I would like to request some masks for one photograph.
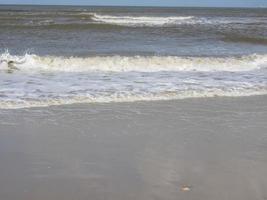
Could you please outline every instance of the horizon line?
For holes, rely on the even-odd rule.
[[[84,6],[101,7],[144,7],[159,8],[157,7],[166,8],[267,8],[267,6],[257,6],[253,7],[247,6],[196,6],[192,5],[192,6],[171,6],[167,6],[153,5],[155,6],[149,5],[101,5],[77,4],[10,4],[0,3],[0,6],[75,6]]]

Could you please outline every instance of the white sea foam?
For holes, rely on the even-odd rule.
[[[11,55],[7,52],[0,55],[0,69],[7,69],[9,61],[14,61],[12,65],[21,70],[46,70],[55,71],[74,72],[97,71],[126,72],[132,71],[145,72],[170,71],[233,71],[231,72],[240,71],[247,71],[259,69],[267,67],[267,55],[258,55],[256,54],[238,57],[188,57],[166,56],[113,56],[100,56],[81,58],[83,57],[65,57],[43,56],[39,56],[31,54],[27,54],[23,56],[17,56]]]
[[[92,13],[89,14],[92,15],[92,19],[97,22],[100,22],[110,24],[130,26],[162,26],[167,25],[165,26],[172,25],[183,24],[190,23],[194,23],[194,16],[172,16],[168,17],[150,16],[125,16],[119,15],[121,16],[109,15],[103,15]]]
[[[42,99],[40,98],[24,100],[4,100],[0,99],[0,109],[15,109],[37,107],[43,107],[61,105],[66,105],[86,103],[118,103],[123,102],[158,101],[177,100],[181,99],[194,98],[229,97],[251,96],[254,95],[267,95],[267,90],[263,91],[255,91],[251,90],[235,91],[225,91],[219,90],[203,92],[199,91],[191,91],[180,93],[180,94],[172,92],[165,92],[161,94],[157,94],[153,95],[149,94],[145,95],[124,95],[126,96],[118,95],[105,96],[93,97],[87,96],[65,97],[52,99]]]
[[[266,76],[267,70],[267,55],[253,55],[238,57],[228,57],[224,58],[208,57],[187,57],[161,56],[136,56],[132,57],[120,56],[94,57],[81,58],[75,57],[62,57],[40,56],[27,54],[23,56],[14,56],[7,52],[0,55],[0,98],[0,109],[7,108],[16,108],[57,105],[77,103],[100,102],[122,102],[141,101],[164,100],[201,97],[226,96],[247,96],[252,95],[267,94],[267,81]]]
[[[229,24],[236,23],[240,24],[240,23],[244,24],[249,23],[262,23],[266,21],[266,19],[265,18],[261,18],[227,17],[212,17],[214,18],[208,17],[186,16],[138,16],[116,15],[105,15],[94,13],[82,13],[83,15],[87,15],[91,16],[94,21],[98,23],[110,24],[115,25],[138,27],[146,27],[144,26],[151,27],[164,27],[180,25],[187,24]]]

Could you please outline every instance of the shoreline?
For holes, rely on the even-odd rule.
[[[195,97],[176,98],[170,99],[159,99],[145,100],[147,99],[141,100],[135,100],[123,101],[125,100],[120,101],[102,102],[78,102],[61,104],[41,105],[32,106],[28,106],[16,108],[1,108],[1,105],[0,108],[0,113],[1,111],[2,110],[14,110],[33,109],[37,109],[59,107],[72,106],[70,107],[85,106],[102,106],[111,104],[139,104],[153,102],[151,103],[170,102],[177,102],[181,101],[182,102],[198,100],[202,101],[203,100],[227,100],[232,100],[246,98],[261,98],[267,97],[267,94],[254,94],[256,95],[240,96],[215,96]]]
[[[187,200],[222,200],[229,199],[240,200],[263,199],[267,197],[267,182],[266,178],[267,170],[267,125],[267,95],[245,97],[225,97],[173,100],[165,101],[95,104],[81,104],[6,110],[0,110],[0,199],[11,200],[71,200],[75,199],[86,200],[126,200],[159,200],[163,199],[172,200],[178,199]]]

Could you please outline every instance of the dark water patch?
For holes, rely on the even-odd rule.
[[[42,28],[51,29],[73,29],[77,30],[88,29],[109,29],[107,30],[113,29],[117,29],[121,27],[117,25],[106,24],[88,23],[87,24],[83,23],[79,24],[75,23],[71,23],[69,24],[54,24],[42,25],[41,29]]]
[[[238,35],[231,35],[229,36],[225,36],[222,40],[226,42],[239,43],[245,43],[261,45],[267,45],[267,38],[257,37],[242,36]]]
[[[104,24],[98,23],[100,24],[94,23],[66,23],[58,24],[54,22],[50,21],[47,22],[45,21],[36,23],[16,24],[10,24],[12,23],[6,24],[0,24],[0,28],[8,28],[9,30],[13,29],[14,30],[28,30],[26,29],[33,30],[40,30],[38,31],[45,30],[76,30],[74,31],[90,29],[99,30],[108,30],[121,29],[122,27],[123,26],[108,24]]]

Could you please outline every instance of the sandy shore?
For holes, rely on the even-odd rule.
[[[170,101],[81,105],[61,106],[15,110],[0,110],[0,200],[7,200],[178,200],[267,200],[267,96],[255,96],[257,97],[197,99]]]

